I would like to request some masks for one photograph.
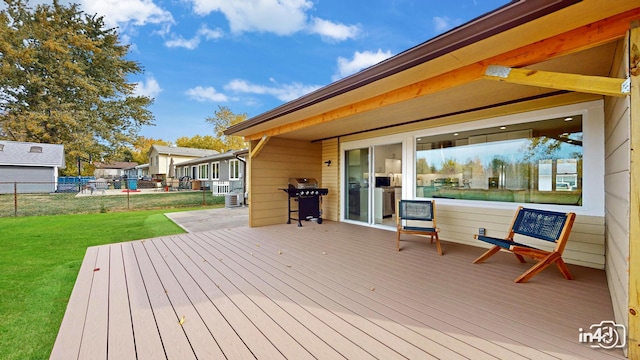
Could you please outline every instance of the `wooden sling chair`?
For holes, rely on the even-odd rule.
[[[422,200],[398,200],[396,208],[397,242],[397,251],[400,251],[400,238],[401,234],[429,235],[432,244],[435,240],[438,253],[442,256],[442,251],[438,235],[439,230],[436,225],[435,210],[435,202]]]
[[[473,263],[481,263],[502,249],[514,253],[521,263],[525,262],[524,257],[530,257],[538,262],[513,281],[517,283],[524,283],[550,265],[555,263],[562,274],[567,279],[571,281],[572,277],[562,257],[575,217],[573,212],[565,213],[525,208],[520,206],[515,215],[508,235],[503,239],[474,234],[474,238],[494,245],[482,255],[476,259]],[[519,243],[513,240],[516,234],[531,238],[555,243],[555,248],[551,251],[539,249],[527,244]]]

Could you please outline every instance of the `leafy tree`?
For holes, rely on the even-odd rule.
[[[430,172],[430,168],[425,158],[418,158],[416,164],[416,173],[419,174],[429,174]]]
[[[247,147],[247,145],[243,138],[239,136],[228,136],[224,134],[224,130],[231,126],[241,122],[247,119],[247,113],[239,114],[235,114],[227,106],[218,106],[218,110],[214,112],[214,117],[206,117],[205,121],[212,124],[214,127],[214,132],[217,137],[221,141],[225,151],[233,149],[236,150],[242,149]]]
[[[524,151],[524,160],[528,162],[537,162],[538,160],[545,159],[553,158],[557,157],[557,154],[560,149],[562,142],[556,139],[550,137],[543,136],[535,137],[527,140]]]
[[[172,144],[169,142],[161,139],[147,138],[143,136],[138,136],[132,143],[132,148],[125,149],[120,157],[123,161],[127,161],[126,156],[127,150],[131,157],[131,161],[137,162],[139,164],[144,164],[148,162],[148,156],[152,145],[158,145],[169,146]]]
[[[75,4],[66,6],[60,4],[58,0],[31,8],[25,0],[4,0],[7,9],[0,11],[0,137],[9,140],[64,144],[68,164],[74,164],[77,157],[100,159],[107,159],[133,140],[142,126],[152,124],[153,116],[147,108],[153,101],[146,96],[134,96],[135,84],[126,81],[129,75],[143,72],[138,62],[125,59],[130,46],[119,44],[117,30],[106,28],[102,17],[82,13]],[[73,166],[65,172],[74,173]]]
[[[443,175],[454,175],[454,174],[462,172],[461,167],[458,163],[455,158],[448,158],[442,163],[440,173]]]
[[[226,147],[221,140],[210,135],[202,136],[196,135],[190,138],[188,137],[181,137],[176,140],[176,144],[178,147],[182,147],[204,149],[216,150],[221,152],[225,151]]]

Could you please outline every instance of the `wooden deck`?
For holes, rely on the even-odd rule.
[[[293,224],[256,228],[238,228],[160,238],[88,248],[50,359],[314,359],[398,359],[405,358],[416,359],[623,359],[622,351],[597,349],[578,343],[579,329],[614,317],[603,271],[569,265],[575,280],[566,281],[555,268],[549,268],[524,285],[512,281],[529,266],[520,264],[511,254],[498,254],[485,263],[475,265],[471,263],[484,249],[443,242],[444,256],[438,256],[434,246],[417,237],[405,236],[401,253],[395,250],[395,234],[388,231],[326,221],[320,225],[310,222],[300,229]]]

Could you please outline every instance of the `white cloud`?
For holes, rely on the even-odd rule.
[[[186,94],[193,99],[200,102],[204,102],[208,101],[215,102],[227,102],[228,98],[225,94],[219,93],[215,88],[211,87],[205,87],[197,86],[197,87],[187,90]]]
[[[214,12],[221,12],[227,18],[231,32],[237,33],[257,31],[274,33],[280,35],[290,35],[302,31],[307,31],[314,34],[319,34],[325,39],[329,39],[333,41],[340,41],[356,37],[360,32],[360,27],[356,25],[346,25],[317,18],[309,18],[307,12],[313,8],[313,2],[309,0],[189,0],[193,5],[194,13],[204,16]]]
[[[206,15],[217,10],[225,15],[229,22],[231,31],[235,33],[250,31],[257,31],[272,32],[281,35],[289,35],[305,27],[306,19],[306,11],[312,7],[313,3],[307,0],[236,0],[232,1],[226,0],[191,0],[194,6],[194,11],[200,15]]]
[[[185,39],[180,36],[173,36],[172,39],[165,41],[165,46],[170,47],[168,48],[180,47],[192,50],[197,48],[200,42],[200,37],[196,36],[190,39]]]
[[[138,51],[138,47],[137,46],[133,41],[130,35],[126,34],[120,34],[118,38],[121,45],[125,45],[129,46],[129,50],[133,52],[137,52]]]
[[[203,37],[207,40],[211,40],[218,39],[223,37],[223,32],[219,29],[214,29],[216,30],[209,29],[206,25],[202,25],[195,35],[190,39],[186,39],[180,36],[174,36],[169,40],[165,41],[165,46],[172,48],[175,47],[182,47],[191,50],[196,49],[199,45]]]
[[[222,30],[218,28],[214,29],[210,29],[205,25],[203,25],[198,31],[198,35],[203,37],[208,40],[213,40],[217,39],[222,38],[224,34]]]
[[[148,24],[159,24],[174,23],[174,19],[169,11],[164,10],[158,6],[151,0],[102,0],[98,1],[94,0],[81,0],[80,2],[83,10],[90,14],[96,13],[99,15],[104,16],[105,22],[108,26],[122,26],[128,24],[140,26]]]
[[[271,79],[273,86],[257,85],[241,79],[234,79],[225,86],[225,90],[233,91],[239,93],[244,93],[262,95],[269,95],[286,102],[296,99],[320,88],[318,85],[306,85],[296,82],[289,84],[278,84],[275,80]]]
[[[451,29],[452,28],[461,24],[463,20],[459,19],[452,19],[448,17],[441,17],[435,16],[432,20],[434,27],[435,32],[439,34]]]
[[[346,25],[339,23],[335,23],[328,20],[317,18],[313,18],[311,23],[309,26],[309,30],[313,33],[319,34],[325,39],[333,41],[340,41],[357,38],[361,31],[360,26],[354,25]]]
[[[389,51],[383,52],[380,48],[375,52],[366,51],[362,52],[356,51],[351,59],[347,59],[340,56],[337,61],[338,65],[338,72],[331,78],[335,81],[357,72],[363,69],[376,64],[393,56],[393,54]]]
[[[147,76],[146,82],[144,81],[137,82],[134,92],[135,96],[146,96],[151,98],[155,98],[162,90],[159,84],[156,79],[151,76]]]

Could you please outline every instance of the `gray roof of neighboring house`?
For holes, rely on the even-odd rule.
[[[236,158],[234,157],[244,155],[249,152],[246,148],[242,150],[231,150],[226,152],[194,159],[181,162],[177,165],[183,166],[184,165],[190,165],[219,160]]]
[[[154,149],[160,154],[168,155],[189,156],[193,156],[200,157],[213,155],[218,153],[218,151],[213,150],[190,148],[180,147],[176,147],[157,145],[152,145],[152,149]]]
[[[0,140],[0,165],[29,166],[56,167],[65,168],[64,146],[57,144],[34,143],[28,142],[17,142],[4,140]]]

